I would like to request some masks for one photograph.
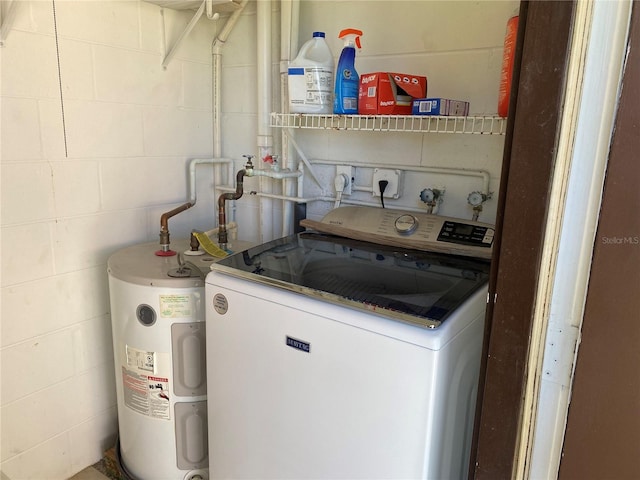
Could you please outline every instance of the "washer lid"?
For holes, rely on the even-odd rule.
[[[489,261],[436,253],[401,249],[317,233],[302,233],[285,238],[275,240],[230,256],[211,265],[212,270],[285,289],[339,304],[368,311],[424,327],[437,328],[472,294],[488,282]]]

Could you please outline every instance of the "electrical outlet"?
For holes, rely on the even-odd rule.
[[[401,183],[402,174],[401,170],[395,169],[383,169],[375,168],[373,174],[373,180],[372,189],[373,195],[379,197],[380,195],[380,189],[379,182],[383,180],[389,182],[384,192],[384,197],[396,199],[400,197]]]
[[[343,195],[351,195],[352,191],[352,187],[354,180],[354,174],[352,166],[347,166],[338,165],[336,168],[336,176],[343,174],[349,179],[343,191]]]

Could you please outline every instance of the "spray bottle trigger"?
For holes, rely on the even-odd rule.
[[[338,37],[342,38],[348,35],[352,35],[361,36],[364,34],[361,30],[350,28],[346,29],[341,30]]]
[[[343,39],[347,37],[353,36],[353,40],[356,46],[359,50],[361,48],[361,44],[360,37],[364,34],[361,30],[350,28],[344,29],[339,33],[338,38]],[[346,39],[345,45],[350,41],[348,38]]]

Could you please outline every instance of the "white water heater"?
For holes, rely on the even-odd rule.
[[[209,255],[191,256],[178,257],[156,256],[157,242],[124,248],[111,256],[108,264],[119,431],[117,453],[122,473],[134,480],[174,479],[179,480],[204,480],[208,479],[207,402],[205,339],[204,276],[215,259]],[[187,241],[171,244],[179,253],[188,249]]]

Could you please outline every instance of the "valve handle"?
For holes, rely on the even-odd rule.
[[[245,154],[241,155],[245,158],[247,158],[247,162],[246,163],[245,168],[252,169],[253,167],[252,159],[254,158],[254,155]]]

